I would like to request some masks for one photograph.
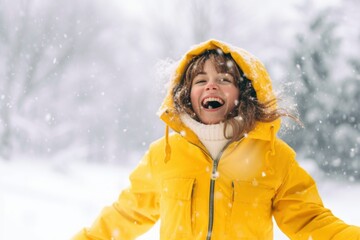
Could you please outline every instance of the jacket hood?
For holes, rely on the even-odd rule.
[[[236,62],[243,71],[249,80],[250,79],[255,90],[259,101],[264,102],[275,99],[275,95],[272,89],[271,79],[262,62],[245,50],[214,39],[212,39],[195,46],[184,55],[179,62],[174,74],[172,76],[167,94],[159,110],[158,114],[165,123],[175,131],[184,135],[195,143],[199,141],[194,133],[183,124],[175,107],[172,95],[173,89],[181,80],[181,78],[187,66],[194,57],[203,53],[204,51],[214,49],[221,49],[225,54],[230,53],[235,62]],[[280,119],[279,119],[269,123],[258,122],[254,130],[249,133],[248,137],[265,140],[271,140],[280,127]]]

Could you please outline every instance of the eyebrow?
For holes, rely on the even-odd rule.
[[[202,71],[200,72],[198,72],[195,76],[202,74],[202,75],[206,75],[207,73]]]

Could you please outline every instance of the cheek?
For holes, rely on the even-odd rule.
[[[238,104],[239,94],[239,90],[237,89],[233,89],[233,90],[229,92],[228,98],[229,100],[229,104],[232,106],[237,106]]]
[[[197,89],[192,89],[190,93],[190,97],[191,103],[195,109],[197,107],[199,100],[199,95],[198,91],[195,90]]]

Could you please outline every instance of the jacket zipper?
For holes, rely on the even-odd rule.
[[[206,240],[211,240],[212,230],[213,230],[214,212],[214,195],[215,185],[215,181],[218,176],[217,168],[221,157],[225,150],[232,142],[228,142],[224,147],[219,154],[216,159],[213,159],[210,154],[200,147],[193,143],[190,143],[198,147],[208,156],[213,160],[213,165],[210,182],[209,205],[209,215],[208,228]],[[237,144],[239,144],[244,138],[243,136],[238,142]]]
[[[223,153],[229,144],[230,142],[229,143],[225,145],[225,146],[219,154],[216,159],[213,159],[213,164],[210,182],[209,204],[209,216],[208,227],[207,236],[206,240],[211,240],[212,230],[213,230],[214,212],[214,195],[215,185],[215,181],[218,177],[218,173],[217,169],[219,162],[220,159]]]

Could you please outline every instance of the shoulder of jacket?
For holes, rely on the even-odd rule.
[[[296,153],[293,148],[288,145],[285,141],[279,138],[276,138],[275,141],[275,149],[276,153],[280,153],[282,155],[289,156],[293,156],[291,157],[295,158]]]
[[[150,144],[149,149],[150,151],[157,150],[159,148],[164,148],[166,143],[166,138],[167,137],[163,136],[154,141]],[[168,139],[169,142],[172,146],[172,142],[177,141],[178,141],[183,138],[179,133],[177,133],[173,132],[169,134]]]
[[[182,138],[182,137],[179,133],[175,132],[170,132],[168,138],[169,136],[169,140],[177,139],[178,138]],[[166,137],[164,136],[161,137],[153,141],[150,145],[150,146],[160,144],[160,143],[165,141],[166,139]]]

